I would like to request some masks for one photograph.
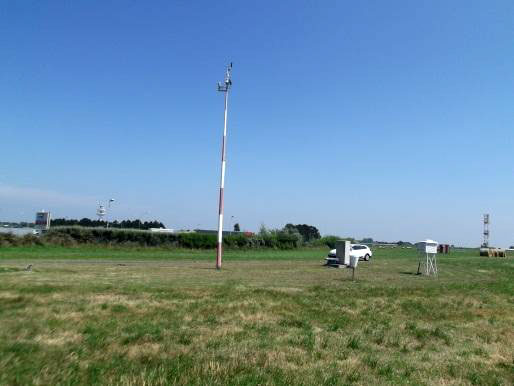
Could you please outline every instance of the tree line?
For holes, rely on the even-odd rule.
[[[79,220],[73,219],[56,218],[51,220],[51,226],[77,226],[75,225],[86,227],[107,227],[111,228],[128,229],[138,229],[147,230],[151,228],[166,228],[163,223],[155,220],[153,221],[142,221],[138,219],[134,220],[129,219],[120,221],[116,220],[111,222],[107,222],[102,220],[94,220],[87,218],[83,218]]]

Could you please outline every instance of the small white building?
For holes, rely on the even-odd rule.
[[[416,243],[416,246],[419,252],[422,253],[436,254],[437,252],[438,242],[433,240],[427,239],[428,240],[421,241]]]

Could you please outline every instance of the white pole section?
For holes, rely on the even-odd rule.
[[[231,84],[231,74],[232,62],[227,68],[225,80],[223,85],[218,84],[218,91],[221,91],[225,93],[224,104],[224,125],[221,158],[221,175],[219,197],[219,206],[218,229],[217,247],[216,264],[217,270],[221,269],[222,261],[223,226],[224,198],[224,188],[226,164],[226,150],[227,128],[228,99],[228,95]]]

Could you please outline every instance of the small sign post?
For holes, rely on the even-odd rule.
[[[352,281],[354,281],[355,273],[355,271],[358,265],[359,259],[357,256],[351,256],[350,259],[350,263],[349,268],[353,269],[352,270]]]

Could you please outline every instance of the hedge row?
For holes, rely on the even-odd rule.
[[[45,245],[45,243],[40,237],[33,235],[29,234],[22,236],[17,236],[10,233],[0,233],[0,247],[17,246],[26,246],[41,245]]]
[[[86,244],[97,245],[155,247],[202,249],[212,249],[216,247],[217,236],[213,234],[189,233],[160,233],[141,230],[134,230],[98,228],[88,228],[77,226],[70,227],[55,227],[40,237],[32,235],[16,236],[9,234],[0,234],[0,246],[56,245],[69,246]],[[300,241],[297,235],[279,232],[259,236],[233,235],[223,237],[223,243],[226,248],[259,248],[292,249],[300,246]]]
[[[309,245],[318,247],[327,246],[331,249],[337,248],[336,247],[336,243],[341,240],[347,240],[351,242],[351,243],[355,243],[357,241],[353,238],[346,237],[342,238],[337,236],[324,236],[319,239],[309,242]]]

